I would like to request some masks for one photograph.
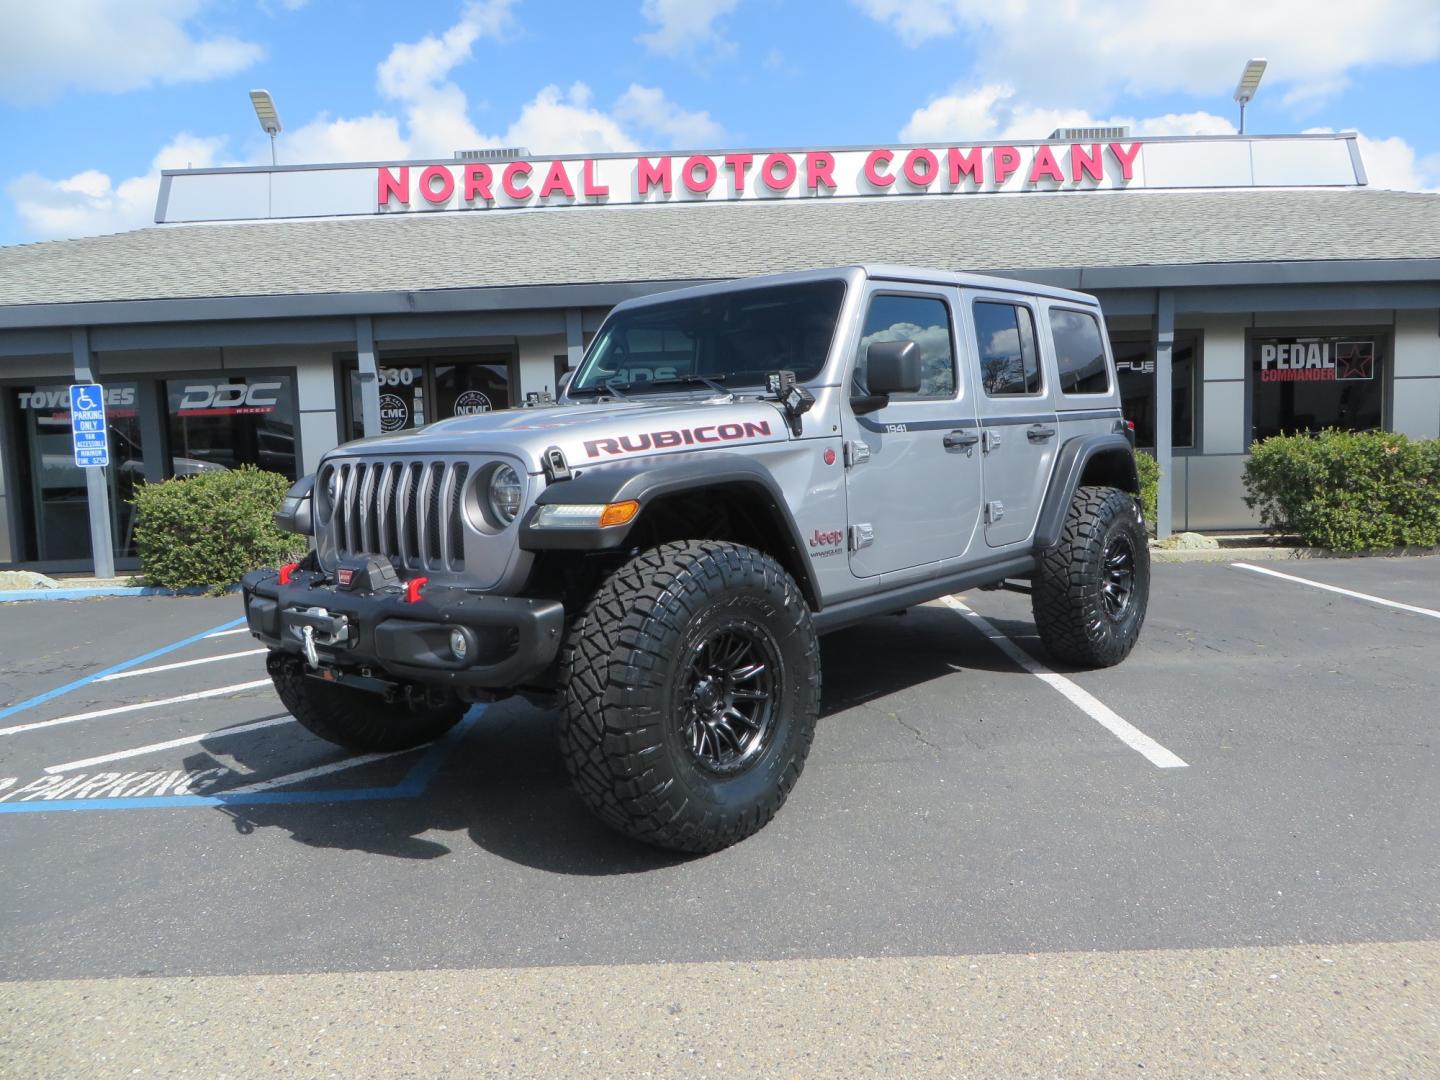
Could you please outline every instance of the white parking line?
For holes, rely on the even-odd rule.
[[[293,717],[286,714],[259,721],[195,735],[183,737],[108,754],[46,767],[44,770],[48,775],[148,754],[204,741],[262,729],[294,721]]]
[[[206,639],[238,634],[247,634],[251,632],[247,625],[237,628],[219,631],[205,635]]]
[[[1188,765],[1175,754],[1136,728],[1073,681],[1048,669],[962,602],[951,596],[942,597],[943,602],[968,620],[1017,665],[1057,691],[1126,744],[1159,768],[1184,768]]]
[[[269,650],[263,648],[237,652],[149,667],[128,670],[100,677],[95,682],[106,682],[216,662],[263,654]]]
[[[289,774],[213,793],[225,796],[251,794],[286,786],[306,780],[330,774],[413,752],[413,748],[399,751],[366,754]]]
[[[108,708],[37,722],[0,729],[0,736],[5,736],[90,719],[239,693],[249,690],[272,685],[271,680],[267,678],[164,699],[147,701]]]
[[[1299,583],[1330,592],[1413,613],[1440,619],[1440,610],[1431,609],[1402,603],[1297,576],[1250,564],[1237,562],[1230,564],[1234,567],[1281,579]]]

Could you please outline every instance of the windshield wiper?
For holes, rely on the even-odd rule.
[[[718,393],[728,393],[733,395],[732,391],[727,390],[722,384],[726,377],[724,374],[712,377],[696,374],[684,374],[660,379],[650,380],[643,384],[647,386],[674,385],[690,385],[703,384]]]

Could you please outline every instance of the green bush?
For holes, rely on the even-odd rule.
[[[1258,510],[1262,524],[1273,532],[1297,535],[1304,544],[1351,552],[1401,546],[1434,546],[1440,543],[1440,440],[1414,441],[1395,433],[1328,430],[1319,433],[1272,437],[1255,443],[1244,473],[1247,506]]]
[[[1158,497],[1158,485],[1161,472],[1157,459],[1149,453],[1136,451],[1135,457],[1140,486],[1140,498],[1146,522],[1152,534],[1156,530],[1158,515],[1157,505]]]
[[[278,530],[272,518],[291,482],[281,475],[247,466],[231,471],[217,471],[136,487],[134,501],[136,516],[135,538],[143,572],[148,582],[175,589],[203,587],[219,591],[235,583],[247,571],[297,559],[307,548],[306,538]]]

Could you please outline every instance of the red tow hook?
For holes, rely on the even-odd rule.
[[[418,603],[422,597],[423,591],[428,582],[428,577],[421,576],[410,579],[406,582],[404,597],[404,602],[410,604]]]
[[[282,586],[289,586],[293,574],[299,567],[299,562],[292,562],[280,566],[278,572],[278,583]]]

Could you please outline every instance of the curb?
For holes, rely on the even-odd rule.
[[[1155,547],[1152,541],[1150,549],[1151,561],[1162,563],[1185,563],[1189,562],[1212,563],[1242,561],[1282,561],[1308,559],[1336,559],[1434,556],[1440,553],[1440,549],[1396,548],[1354,553],[1314,547],[1261,546],[1257,547],[1226,547],[1202,549],[1167,549]]]
[[[111,597],[146,597],[153,596],[174,597],[209,596],[209,590],[202,588],[193,588],[181,590],[173,590],[158,586],[115,586],[111,587],[64,588],[25,590],[0,590],[0,603],[26,601],[69,601]],[[227,593],[236,591],[236,586],[226,589]]]

